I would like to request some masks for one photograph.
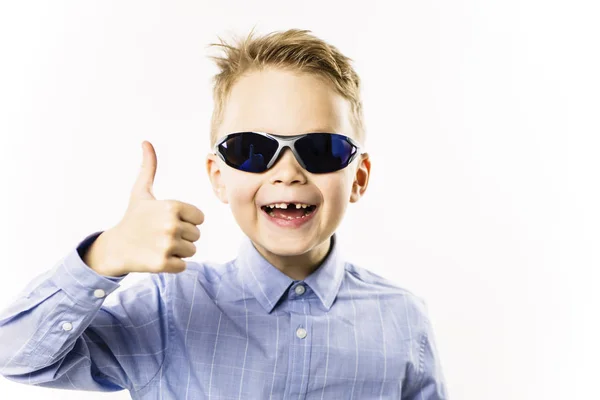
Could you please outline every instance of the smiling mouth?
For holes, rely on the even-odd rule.
[[[278,204],[262,206],[261,209],[270,216],[274,218],[286,219],[288,220],[305,218],[311,214],[317,209],[316,205],[298,205],[294,203],[281,203],[283,204]]]

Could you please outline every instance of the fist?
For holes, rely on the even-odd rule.
[[[110,266],[113,275],[117,274],[121,275],[129,272],[178,273],[186,270],[186,263],[182,258],[193,256],[196,252],[195,242],[200,239],[200,231],[197,226],[204,222],[204,213],[193,205],[175,200],[156,200],[152,190],[157,168],[157,157],[151,142],[143,141],[143,160],[139,174],[131,192],[128,206],[124,216],[118,224],[101,235],[106,235],[104,246],[106,266]]]

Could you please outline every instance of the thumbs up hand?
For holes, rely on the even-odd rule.
[[[129,203],[124,216],[117,225],[101,234],[87,251],[84,262],[97,272],[104,275],[117,276],[132,272],[147,272],[158,273],[163,272],[178,273],[186,270],[186,263],[182,258],[193,256],[196,252],[195,242],[200,238],[200,232],[197,226],[203,223],[204,215],[201,210],[190,204],[175,200],[156,200],[152,190],[157,167],[156,153],[151,143],[144,141],[142,145],[143,157],[141,168],[130,195]]]

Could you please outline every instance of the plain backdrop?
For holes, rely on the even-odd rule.
[[[159,164],[153,190],[158,199],[176,199],[196,205],[207,215],[193,260],[227,261],[235,257],[242,235],[229,210],[212,193],[205,169],[211,110],[211,78],[216,71],[207,44],[246,33],[254,26],[260,34],[292,28],[308,29],[352,58],[362,80],[368,150],[372,161],[372,174],[366,197],[350,207],[337,233],[347,258],[426,299],[434,327],[439,353],[452,400],[591,399],[597,392],[599,319],[600,163],[598,7],[594,2],[533,0],[377,1],[308,1],[298,2],[276,1],[71,1],[3,2],[0,6],[0,234],[0,308],[6,307],[32,278],[51,268],[91,232],[110,228],[121,219],[142,160],[141,142],[148,139],[156,149]],[[108,394],[36,388],[0,378],[0,399],[127,399],[128,391]],[[128,276],[117,290],[124,290],[144,274]]]

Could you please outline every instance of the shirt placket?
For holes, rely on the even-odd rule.
[[[294,400],[301,400],[306,398],[309,378],[310,364],[310,352],[312,341],[312,323],[310,313],[310,300],[307,295],[308,288],[303,282],[299,282],[292,285],[289,297],[290,309],[290,327],[291,343],[289,355],[290,374],[289,384],[286,392],[285,399]]]

